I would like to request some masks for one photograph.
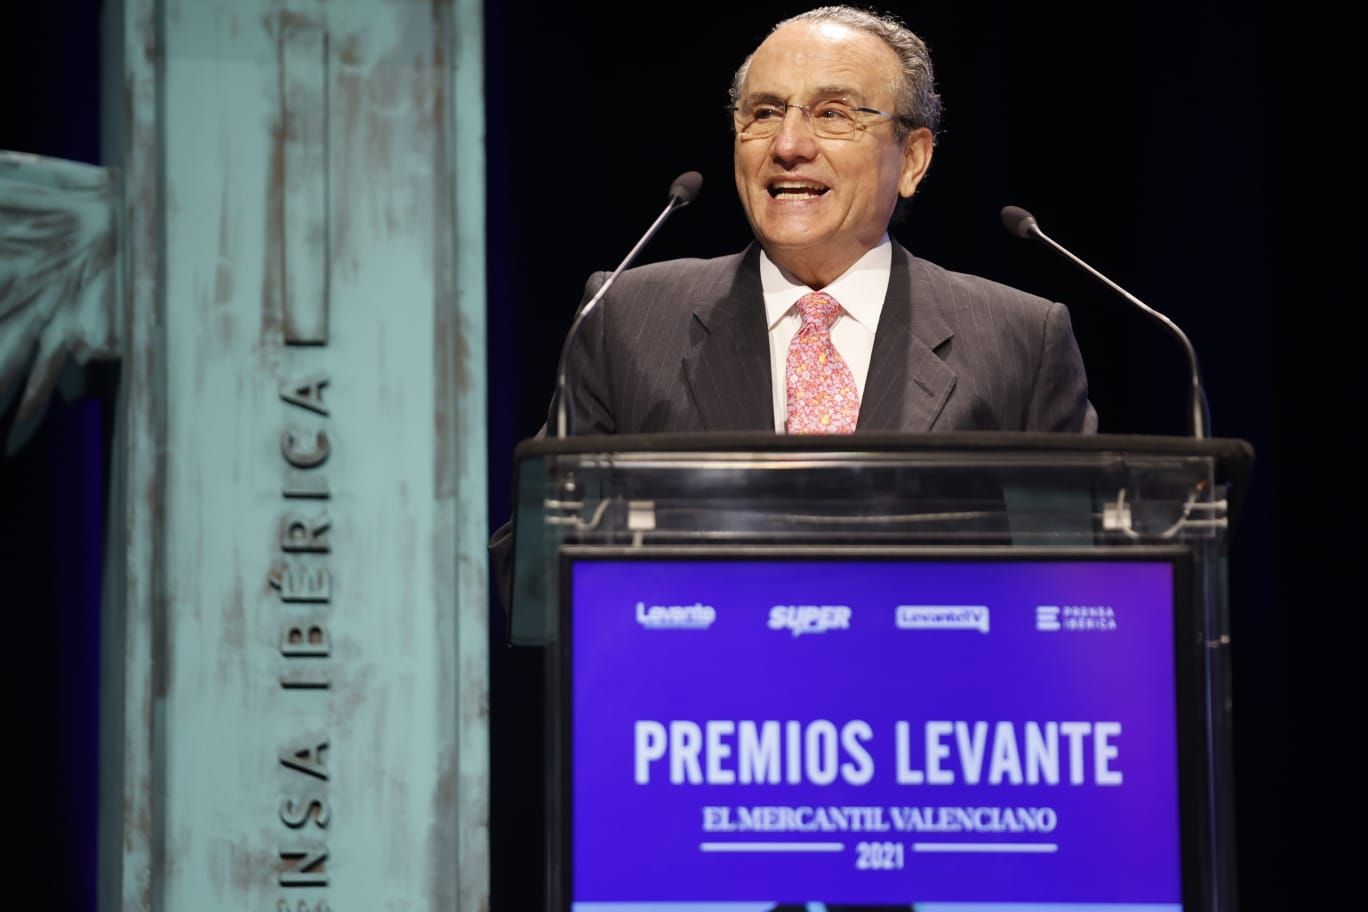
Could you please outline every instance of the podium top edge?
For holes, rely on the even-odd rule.
[[[788,435],[764,431],[612,435],[588,435],[565,438],[538,437],[520,441],[515,450],[515,460],[550,455],[627,453],[669,453],[686,454],[744,452],[807,453],[930,453],[967,450],[1001,454],[1060,453],[1114,453],[1138,456],[1210,457],[1231,468],[1253,462],[1254,450],[1247,441],[1229,438],[1200,439],[1173,436],[983,431],[910,433],[879,432],[844,435]]]

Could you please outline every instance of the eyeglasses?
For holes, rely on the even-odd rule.
[[[834,139],[853,139],[877,118],[889,118],[905,121],[897,115],[867,107],[855,107],[842,100],[828,100],[805,105],[788,102],[767,102],[732,107],[736,132],[742,139],[757,139],[771,137],[780,131],[789,109],[797,109],[801,111],[810,130],[818,137]]]

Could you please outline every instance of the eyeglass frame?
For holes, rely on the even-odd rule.
[[[771,138],[779,132],[790,108],[799,109],[810,132],[818,138],[842,140],[852,140],[868,130],[872,122],[851,117],[851,121],[858,128],[847,134],[823,134],[814,125],[811,109],[826,103],[835,102],[844,106],[852,114],[866,114],[886,118],[908,129],[912,129],[916,123],[913,118],[868,107],[850,105],[840,98],[827,98],[804,105],[794,102],[773,100],[757,102],[756,107],[767,105],[781,109],[779,121],[774,133],[761,136],[746,136],[745,131],[738,123],[741,105],[736,104],[728,105],[727,110],[732,116],[734,129],[739,139],[760,139]],[[753,125],[757,120],[753,118],[746,127]]]

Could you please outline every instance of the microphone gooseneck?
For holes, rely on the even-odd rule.
[[[1189,363],[1190,382],[1189,422],[1192,436],[1199,440],[1208,438],[1210,421],[1205,393],[1202,385],[1196,352],[1187,336],[1171,319],[1144,303],[1047,235],[1041,228],[1033,215],[1020,207],[1006,206],[1001,211],[1002,222],[1009,233],[1022,238],[1036,238],[1093,276],[1170,331],[1182,345]]]
[[[571,402],[569,370],[570,356],[574,341],[585,319],[599,303],[620,274],[636,257],[674,210],[689,204],[698,196],[703,179],[699,172],[691,171],[680,175],[671,185],[668,203],[646,232],[590,299],[580,308],[566,336],[558,363],[556,394],[556,437],[564,438],[573,434],[573,411]]]

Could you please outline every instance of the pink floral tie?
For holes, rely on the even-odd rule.
[[[803,322],[789,345],[786,367],[786,385],[788,414],[786,428],[790,434],[850,433],[855,430],[859,408],[859,397],[852,373],[831,342],[830,328],[842,311],[841,304],[824,292],[813,292],[803,296],[796,305]]]

